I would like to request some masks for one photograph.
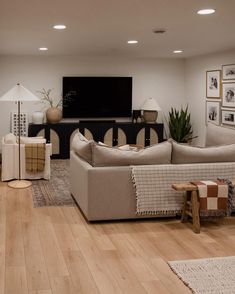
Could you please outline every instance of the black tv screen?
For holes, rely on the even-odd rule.
[[[132,110],[132,77],[63,77],[63,118],[100,118],[123,117],[130,117]]]

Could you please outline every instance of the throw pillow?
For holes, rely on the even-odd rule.
[[[129,150],[138,151],[138,147],[136,146],[131,145],[127,144],[123,145],[116,147],[120,149],[120,150],[124,150],[128,151]]]
[[[175,164],[201,163],[226,162],[234,162],[235,160],[235,144],[219,146],[211,147],[195,147],[181,144],[174,142],[172,142],[172,163]]]
[[[74,136],[71,143],[71,149],[79,156],[91,164],[92,162],[92,155],[91,142],[92,144],[93,140],[88,140],[78,131]]]
[[[104,146],[99,145],[95,143],[92,143],[92,150],[93,156],[92,160],[93,166],[115,166],[138,165],[163,164],[169,164],[171,161],[171,152],[172,148],[171,143],[167,142],[163,142],[146,148],[135,151],[131,150],[122,150],[118,148],[115,148]]]
[[[208,123],[206,130],[206,139],[205,146],[214,146],[219,145],[234,144],[235,142],[235,129],[230,128],[221,126],[218,126],[212,123]]]
[[[12,133],[8,133],[10,134],[5,135],[4,139],[4,143],[7,144],[15,144],[16,142],[16,136]]]

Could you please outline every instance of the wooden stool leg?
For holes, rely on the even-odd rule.
[[[188,196],[190,192],[188,191],[186,191],[183,196],[184,201],[183,204],[182,211],[181,222],[186,222],[188,218],[188,214],[186,213],[187,209],[187,204]]]
[[[191,194],[192,211],[193,228],[194,232],[196,233],[200,233],[200,224],[199,209],[199,205],[198,200],[197,191],[192,191]]]

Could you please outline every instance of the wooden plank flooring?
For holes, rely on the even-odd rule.
[[[235,255],[235,217],[225,219],[218,222],[204,222],[201,227],[201,234],[194,234],[190,224],[183,224],[177,219],[104,222],[90,224],[85,221],[78,208],[74,207],[51,207],[33,208],[31,196],[31,188],[20,190],[15,190],[7,187],[5,183],[0,183],[0,294],[19,294],[23,293],[34,294],[65,294],[86,293],[90,294],[137,293],[191,293],[169,268],[167,264],[168,260],[188,259]]]

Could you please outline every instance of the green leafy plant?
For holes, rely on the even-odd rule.
[[[193,137],[193,133],[192,126],[190,120],[190,113],[188,113],[188,105],[185,109],[185,110],[181,107],[180,111],[175,109],[176,108],[171,108],[171,110],[169,113],[169,120],[168,122],[169,130],[171,138],[180,143],[186,143],[190,141],[194,138],[196,138],[197,137]]]

